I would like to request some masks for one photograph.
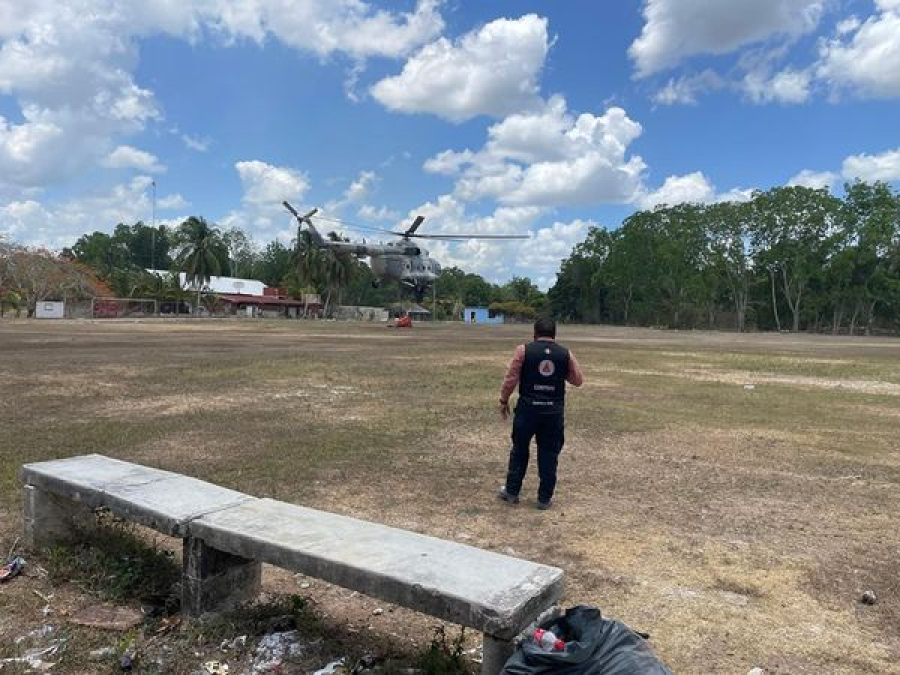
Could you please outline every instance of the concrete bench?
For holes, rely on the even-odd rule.
[[[23,466],[25,535],[28,546],[43,547],[73,538],[81,527],[93,526],[92,508],[105,507],[116,515],[183,540],[182,609],[191,616],[220,611],[252,599],[259,592],[262,562],[302,573],[448,621],[481,631],[484,635],[482,674],[496,675],[512,650],[512,638],[562,596],[564,575],[560,569],[374,523],[267,499],[260,499],[182,475],[95,455],[30,464]]]

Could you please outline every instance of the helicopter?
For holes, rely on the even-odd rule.
[[[464,241],[474,239],[496,240],[529,239],[529,235],[492,235],[458,234],[438,235],[416,234],[425,218],[419,214],[407,229],[401,232],[376,228],[366,228],[400,237],[399,241],[375,244],[360,242],[334,241],[323,238],[313,224],[312,218],[320,209],[314,208],[302,216],[288,201],[282,201],[283,206],[296,218],[300,227],[306,224],[312,240],[317,247],[329,249],[336,252],[369,258],[369,265],[375,277],[372,285],[376,287],[385,279],[393,280],[412,291],[417,302],[421,302],[430,287],[441,273],[441,265],[429,256],[429,252],[416,244],[412,239],[428,239],[446,241]]]

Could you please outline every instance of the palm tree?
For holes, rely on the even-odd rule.
[[[309,231],[298,229],[298,233],[295,251],[295,262],[297,279],[301,285],[312,286],[318,286],[323,276],[323,250],[318,248],[313,241]]]
[[[180,225],[178,232],[178,238],[180,242],[180,248],[177,259],[179,269],[185,273],[187,281],[196,286],[197,298],[195,313],[200,306],[200,300],[202,288],[212,277],[220,274],[222,268],[221,255],[225,248],[218,228],[212,227],[202,218],[191,216]]]

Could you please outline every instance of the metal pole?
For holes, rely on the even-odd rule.
[[[156,183],[154,179],[151,184],[152,188],[152,219],[151,242],[151,269],[155,270],[155,247],[156,229],[155,222],[156,200]]]

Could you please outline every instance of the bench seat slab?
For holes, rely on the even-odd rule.
[[[261,498],[203,516],[190,523],[190,533],[216,549],[299,572],[452,622],[476,629],[501,640],[511,639],[543,610],[557,602],[563,593],[563,570],[374,523]]]
[[[115,514],[169,535],[183,537],[187,536],[187,523],[201,515],[256,499],[255,498],[217,485],[171,472],[130,463],[95,454],[23,465],[21,478],[25,484],[90,507],[107,507]]]

